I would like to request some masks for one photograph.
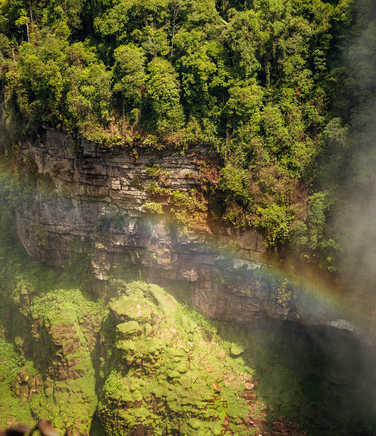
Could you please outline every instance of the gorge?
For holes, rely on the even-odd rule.
[[[304,434],[372,434],[372,373],[370,366],[372,349],[338,307],[306,293],[303,282],[298,283],[269,264],[261,235],[254,232],[230,233],[225,226],[212,231],[206,221],[194,230],[176,218],[143,207],[157,199],[150,185],[158,181],[169,197],[200,188],[203,163],[198,149],[188,157],[172,151],[146,153],[135,158],[126,150],[106,150],[84,140],[77,148],[69,135],[48,129],[42,137],[20,144],[17,168],[24,168],[20,174],[3,166],[2,173],[2,286],[3,354],[8,356],[0,370],[7,381],[4,393],[3,416],[11,423],[14,418],[29,423],[33,416],[48,416],[60,431],[68,429],[73,434],[225,434]],[[15,239],[22,243],[27,255],[14,249]],[[315,423],[307,424],[318,409],[322,415]],[[213,321],[208,321],[194,313],[191,306]],[[28,256],[54,268],[31,263]],[[366,410],[367,417],[359,423],[360,410]],[[306,388],[314,379],[316,384],[312,392]],[[70,403],[69,412],[66,407],[67,395]],[[342,405],[338,410],[338,394]]]
[[[40,418],[49,419],[59,434],[103,436],[231,435],[286,436],[372,436],[376,434],[375,264],[376,260],[375,190],[376,7],[371,0],[80,0],[52,1],[0,0],[0,376],[0,431],[18,422],[32,427]]]

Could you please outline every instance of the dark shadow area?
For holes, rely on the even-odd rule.
[[[349,332],[322,326],[307,326],[295,323],[264,319],[248,325],[239,325],[218,323],[219,334],[227,341],[236,341],[246,350],[241,357],[256,370],[257,392],[268,408],[270,424],[274,422],[280,415],[300,424],[302,429],[309,435],[321,436],[326,435],[375,435],[376,423],[376,375],[374,371],[376,360],[376,350],[368,346]]]

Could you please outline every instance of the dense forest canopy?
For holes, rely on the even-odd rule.
[[[216,152],[221,160],[220,178],[214,188],[224,198],[220,216],[238,228],[256,228],[264,233],[267,244],[271,247],[289,242],[302,250],[307,257],[319,253],[326,267],[332,269],[338,244],[330,227],[330,212],[338,199],[341,175],[351,156],[351,126],[363,121],[354,115],[354,109],[366,104],[376,82],[376,27],[371,2],[346,0],[86,0],[44,1],[40,0],[0,0],[0,81],[3,92],[2,110],[4,123],[10,125],[16,121],[19,129],[28,134],[46,126],[62,129],[72,134],[110,146],[151,147],[159,148],[173,146],[185,151],[192,145],[199,144]]]

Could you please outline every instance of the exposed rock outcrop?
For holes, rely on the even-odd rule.
[[[192,292],[191,301],[196,308],[210,317],[225,320],[247,321],[266,314],[279,318],[300,319],[298,298],[294,292],[286,291],[262,263],[262,258],[265,248],[261,236],[255,232],[237,233],[224,228],[210,230],[208,209],[201,208],[198,230],[179,225],[165,214],[151,214],[150,210],[161,212],[160,206],[169,199],[191,199],[198,193],[204,206],[211,199],[200,191],[210,158],[204,149],[197,148],[184,155],[176,151],[144,151],[136,157],[127,150],[100,149],[94,144],[83,140],[78,144],[65,134],[50,130],[40,139],[22,143],[20,155],[24,163],[36,173],[35,186],[16,207],[16,216],[18,235],[27,252],[36,259],[61,267],[86,257],[99,281],[106,281],[113,270],[136,271],[145,279],[165,285],[178,281],[188,284]],[[230,252],[222,249],[229,243],[236,249]],[[327,316],[318,315],[319,323]],[[188,214],[195,212],[188,207]]]

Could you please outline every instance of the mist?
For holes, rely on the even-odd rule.
[[[338,243],[337,258],[337,274],[339,287],[347,290],[348,301],[345,303],[358,321],[368,325],[374,316],[376,301],[374,287],[376,283],[376,228],[375,224],[376,208],[376,124],[375,120],[376,108],[376,10],[374,2],[366,0],[354,4],[353,19],[355,23],[351,28],[345,30],[337,42],[337,52],[332,58],[330,72],[336,80],[336,90],[331,109],[333,119],[328,123],[326,145],[320,165],[322,174],[321,188],[328,191],[333,203],[329,225],[329,233],[334,235]]]

